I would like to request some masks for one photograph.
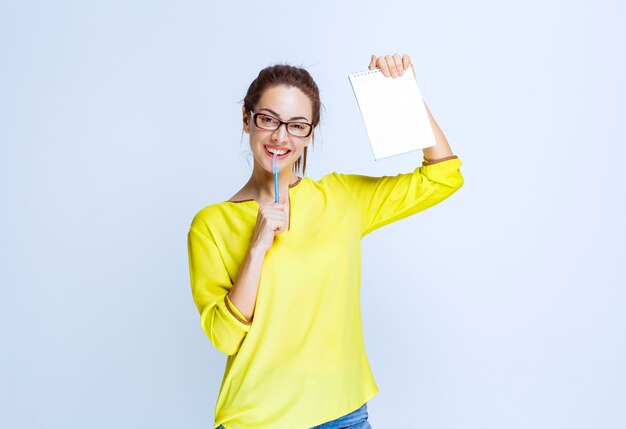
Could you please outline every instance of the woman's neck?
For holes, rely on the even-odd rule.
[[[258,168],[260,169],[254,169],[250,178],[244,187],[251,198],[261,202],[269,203],[274,201],[275,196],[274,191],[274,175],[266,170]],[[297,182],[298,178],[292,171],[281,171],[279,174],[279,194],[281,202],[286,200],[288,196],[289,185]]]

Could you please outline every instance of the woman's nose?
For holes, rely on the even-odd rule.
[[[277,129],[273,131],[272,135],[272,139],[277,142],[286,142],[288,139],[287,124],[281,124]]]

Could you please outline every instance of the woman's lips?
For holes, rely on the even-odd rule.
[[[277,158],[280,159],[287,157],[290,154],[291,150],[287,150],[287,152],[286,153],[282,155],[278,155]],[[266,146],[264,146],[264,150],[267,155],[271,157],[273,157],[274,154],[269,151]]]

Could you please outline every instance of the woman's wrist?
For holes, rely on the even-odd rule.
[[[249,256],[253,259],[259,258],[263,259],[264,258],[267,251],[266,249],[265,249],[261,246],[255,243],[249,247],[248,252]]]

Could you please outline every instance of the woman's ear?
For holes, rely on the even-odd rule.
[[[242,106],[242,110],[243,122],[244,131],[249,134],[250,132],[250,119],[249,114],[246,109],[245,106]]]

